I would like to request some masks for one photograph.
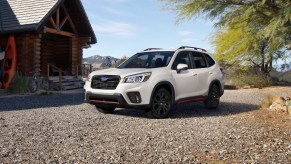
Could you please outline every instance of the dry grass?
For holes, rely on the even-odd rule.
[[[268,108],[272,105],[273,101],[273,96],[269,94],[264,102],[262,102],[261,107],[261,108],[265,108],[263,109]]]

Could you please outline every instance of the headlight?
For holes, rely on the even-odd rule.
[[[92,78],[92,76],[93,75],[89,74],[86,80],[86,81],[91,82]]]
[[[151,74],[150,72],[146,72],[148,73],[143,73],[134,75],[128,76],[124,78],[124,83],[138,83],[145,82],[150,78]]]

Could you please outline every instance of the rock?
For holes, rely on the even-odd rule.
[[[249,85],[245,85],[244,87],[243,85],[243,89],[250,89],[252,87]]]
[[[273,111],[276,111],[287,112],[287,110],[286,106],[282,105],[281,103],[273,102],[269,109]]]

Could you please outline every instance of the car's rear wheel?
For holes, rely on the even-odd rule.
[[[150,118],[154,118],[159,119],[166,118],[171,110],[172,108],[172,96],[170,92],[164,88],[160,88],[162,89],[157,90],[154,94],[152,98],[151,108],[146,111],[146,115]]]
[[[107,114],[113,113],[116,108],[115,107],[107,106],[99,106],[95,105],[97,110],[102,113]]]
[[[215,84],[211,86],[209,92],[207,100],[204,101],[204,104],[207,109],[216,109],[218,107],[220,100],[220,96],[219,91],[220,93],[219,87]]]

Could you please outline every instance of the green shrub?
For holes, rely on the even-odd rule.
[[[241,88],[245,86],[249,86],[257,88],[260,88],[269,86],[273,83],[268,78],[262,75],[258,75],[249,70],[245,70],[239,69],[238,70],[230,71],[227,74],[227,80],[231,85],[235,85],[236,87]]]
[[[27,82],[25,76],[23,76],[16,72],[9,86],[8,91],[8,92],[16,94],[14,93],[26,93],[28,90]]]
[[[271,77],[270,80],[272,84],[277,84],[279,82],[279,78],[275,77]]]

